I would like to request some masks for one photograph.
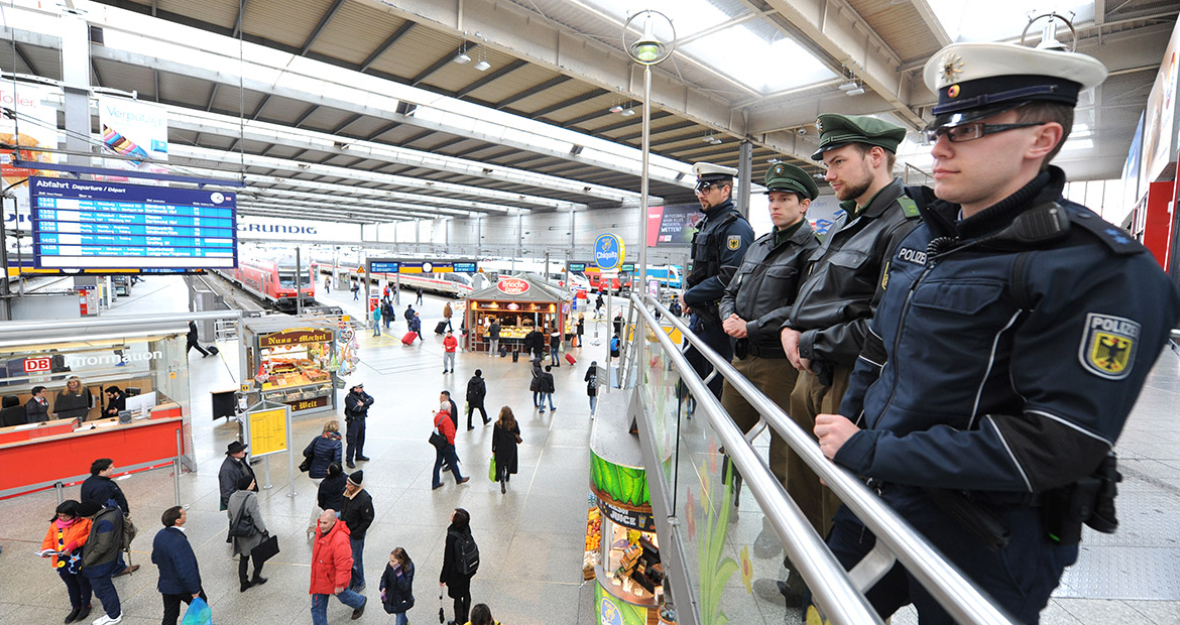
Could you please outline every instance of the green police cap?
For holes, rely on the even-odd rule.
[[[872,146],[877,146],[894,153],[906,134],[906,129],[875,118],[866,116],[849,116],[834,114],[825,114],[818,117],[816,125],[821,134],[819,149],[810,156],[815,161],[822,160],[824,152],[853,143],[860,143]]]
[[[812,201],[818,196],[819,190],[814,178],[804,170],[799,167],[785,163],[778,163],[771,166],[765,174],[764,183],[769,192],[777,191],[793,192]]]

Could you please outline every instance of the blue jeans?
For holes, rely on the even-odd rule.
[[[105,575],[88,578],[92,587],[94,594],[102,604],[105,614],[112,619],[121,616],[121,607],[120,600],[112,580],[112,574]]]
[[[550,352],[552,363],[556,366],[560,366],[559,361],[559,348],[550,348]]]
[[[363,560],[364,538],[355,538],[350,536],[350,544],[354,561],[352,571],[350,590],[357,589],[365,585],[365,581],[363,565]]]
[[[396,613],[395,616],[396,616],[395,625],[408,625],[408,618],[404,612],[400,613]]]
[[[373,337],[377,337],[381,336],[381,330],[379,321],[375,321],[373,327]]]
[[[592,414],[596,412],[597,396],[592,394],[589,398],[589,403]]]
[[[538,405],[543,412],[546,401],[548,401],[549,407],[550,410],[554,410],[557,408],[553,405],[552,398],[552,393],[541,393],[540,401]]]
[[[313,625],[327,625],[327,610],[328,600],[333,595],[323,594],[312,594],[312,601],[311,612],[313,621]],[[366,603],[366,597],[347,589],[346,589],[336,596],[341,602],[355,610]]]
[[[449,467],[457,482],[463,479],[458,467],[459,462],[454,445],[446,445],[442,449],[436,448],[436,459],[433,470],[433,477],[432,486],[437,488],[441,483],[440,470],[444,460]]]

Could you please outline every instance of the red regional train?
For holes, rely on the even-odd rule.
[[[232,270],[231,277],[244,288],[272,303],[279,310],[285,312],[294,312],[296,308],[296,266],[293,258],[280,260],[264,259],[239,259],[238,267]],[[309,264],[303,266],[299,289],[299,293],[304,305],[314,305],[315,285],[313,269]]]

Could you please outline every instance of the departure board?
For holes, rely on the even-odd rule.
[[[34,177],[29,179],[35,267],[40,268],[102,269],[174,269],[231,268],[236,266],[236,194],[216,191]]]

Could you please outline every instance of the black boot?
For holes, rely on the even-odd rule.
[[[77,619],[78,615],[82,608],[73,608],[71,612],[67,616],[62,623],[70,623]]]

